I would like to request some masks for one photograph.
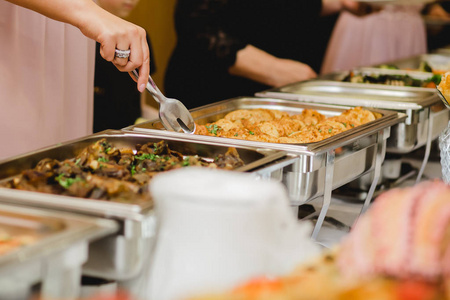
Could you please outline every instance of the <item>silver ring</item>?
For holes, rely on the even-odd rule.
[[[115,57],[120,58],[128,58],[130,55],[131,51],[130,49],[126,50],[123,50],[115,49]]]

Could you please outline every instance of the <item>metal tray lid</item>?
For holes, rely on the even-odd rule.
[[[380,113],[382,117],[376,120],[341,133],[321,141],[304,144],[292,144],[270,143],[210,136],[196,135],[186,135],[183,133],[165,131],[160,121],[155,120],[131,126],[124,129],[129,131],[160,135],[175,136],[185,135],[188,139],[199,141],[205,141],[217,143],[230,143],[234,145],[258,147],[262,149],[266,148],[279,150],[296,155],[305,155],[314,156],[376,132],[383,129],[388,128],[405,120],[406,116],[393,111],[381,110],[371,108],[372,111]],[[275,109],[292,113],[299,113],[306,108],[314,109],[323,112],[333,113],[337,114],[352,107],[318,103],[307,103],[282,99],[250,97],[237,97],[210,104],[190,110],[195,121],[204,124],[210,122],[216,121],[227,113],[239,109],[249,109],[258,108]]]
[[[425,72],[413,70],[406,70],[388,69],[369,67],[361,67],[363,68],[358,68],[354,69],[354,72],[365,75],[407,75],[415,79],[418,79],[423,81],[431,78],[434,74],[431,72]],[[435,89],[431,88],[420,87],[416,87],[421,89],[422,90],[426,90],[430,91],[435,92]]]
[[[291,84],[283,87],[271,89],[254,94],[259,97],[269,97],[294,100],[305,102],[333,104],[335,105],[360,106],[394,110],[405,112],[411,110],[420,110],[440,102],[440,100],[434,91],[422,90],[424,88],[388,86],[372,84],[365,84],[342,82],[327,80],[311,80]]]
[[[31,260],[43,258],[53,253],[67,249],[79,242],[85,241],[89,242],[114,233],[118,230],[118,225],[115,221],[46,210],[4,204],[0,204],[0,232],[8,235],[11,240],[15,238],[22,237],[20,245],[6,252],[0,254],[0,269],[6,267]]]
[[[387,64],[393,65],[400,69],[409,70],[415,70],[419,69],[422,62],[426,62],[429,65],[434,69],[438,71],[450,70],[450,58],[448,49],[442,48],[443,49],[438,49],[436,53],[423,54],[396,60],[388,62]],[[377,67],[378,65],[374,66]]]

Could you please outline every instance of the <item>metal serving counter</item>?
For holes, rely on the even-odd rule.
[[[138,274],[142,266],[144,259],[148,254],[154,237],[155,223],[152,207],[152,201],[135,203],[131,202],[123,203],[26,191],[4,188],[0,188],[0,202],[4,202],[51,209],[67,211],[104,218],[113,219],[119,222],[120,230],[117,234],[104,238],[91,244],[89,248],[89,258],[83,269],[83,274],[107,279],[124,280],[132,278]],[[206,141],[193,141],[181,136],[172,137],[155,134],[146,134],[110,130],[16,157],[0,162],[0,180],[6,182],[23,171],[34,167],[41,159],[48,158],[63,160],[74,157],[85,148],[104,137],[116,147],[135,148],[136,144],[155,143],[165,139],[171,149],[187,155],[196,155],[206,158],[213,158],[226,152],[229,146],[219,143],[213,143]],[[240,172],[252,172],[268,177],[276,177],[280,175],[284,166],[293,163],[293,158],[281,151],[257,148],[250,145],[235,146],[240,158],[244,161],[245,165],[234,170]]]
[[[88,254],[88,244],[92,241],[114,233],[118,230],[118,224],[111,220],[107,220],[39,209],[33,209],[17,206],[0,204],[0,235],[4,235],[0,255],[0,299],[27,299],[34,284],[40,283],[42,287],[40,292],[42,299],[77,299],[80,291],[81,270],[82,264],[86,261]]]
[[[162,125],[159,120],[139,124],[123,129],[128,131],[177,137],[184,136],[193,141],[199,141],[215,143],[225,143],[238,146],[256,147],[262,149],[281,150],[295,157],[294,163],[283,167],[282,183],[287,187],[292,206],[298,206],[318,197],[324,196],[323,205],[320,215],[313,233],[313,237],[317,236],[321,226],[330,202],[332,190],[345,184],[369,172],[374,171],[378,174],[384,157],[386,142],[392,125],[402,121],[405,117],[391,111],[372,110],[381,114],[379,119],[354,128],[318,142],[303,144],[284,144],[261,142],[201,135],[187,135],[179,133],[164,131]],[[307,108],[314,109],[328,117],[338,115],[348,108],[329,104],[316,104],[276,99],[249,97],[240,97],[211,104],[191,110],[191,114],[197,124],[205,124],[216,121],[224,117],[227,113],[239,109],[250,109],[259,108],[272,109],[297,114]],[[363,211],[368,207],[371,199],[371,194],[366,199]]]

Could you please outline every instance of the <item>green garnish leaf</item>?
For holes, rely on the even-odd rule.
[[[207,125],[206,127],[209,133],[216,135],[217,135],[217,133],[220,129],[221,128],[217,125],[216,124],[212,125]]]
[[[65,178],[64,174],[60,173],[55,179],[63,188],[67,189],[73,184],[76,182],[78,182],[82,181],[82,179],[78,177],[74,178]]]
[[[141,155],[135,155],[135,159],[140,160],[148,160],[146,159],[150,160],[155,161],[157,157],[158,159],[159,157],[159,156],[152,153],[148,154],[150,153],[145,153]]]
[[[108,158],[104,157],[100,157],[96,160],[98,160],[98,162],[107,162],[110,160]]]

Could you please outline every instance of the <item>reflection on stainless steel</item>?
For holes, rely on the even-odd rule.
[[[423,62],[427,62],[427,64],[434,70],[432,71],[438,72],[445,71],[446,68],[450,67],[450,57],[444,48],[442,48],[441,53],[431,54],[427,54],[419,55],[403,59],[401,59],[389,62],[387,64],[396,66],[398,69],[409,70],[419,70]],[[450,71],[448,68],[447,71]]]
[[[298,157],[294,163],[283,168],[282,181],[287,187],[292,205],[297,206],[324,195],[324,203],[314,233],[315,237],[324,219],[331,196],[332,190],[369,172],[381,167],[381,162],[384,158],[385,145],[391,126],[405,119],[395,112],[372,109],[380,113],[382,117],[376,120],[344,132],[319,142],[304,144],[282,144],[230,139],[208,136],[191,135],[187,138],[198,141],[208,141],[216,143],[230,143],[234,145],[244,145],[275,150],[281,150]],[[204,124],[216,121],[224,116],[229,112],[239,109],[263,108],[280,110],[292,114],[297,114],[307,108],[314,109],[327,116],[336,116],[349,107],[323,104],[302,103],[288,100],[248,97],[241,97],[215,103],[191,110],[194,120],[199,124]],[[158,120],[131,126],[125,130],[136,132],[145,132],[153,134],[164,131],[154,129],[164,129]],[[165,132],[169,135],[180,136],[176,133]],[[368,197],[368,205],[371,197]],[[349,164],[353,168],[348,168]]]
[[[154,218],[151,203],[116,203],[107,201],[47,194],[0,188],[0,202],[6,202],[68,211],[108,218],[113,218],[119,221],[122,229],[120,233],[100,240],[89,246],[89,259],[83,269],[84,274],[108,279],[121,280],[129,279],[137,275],[141,269],[145,258],[149,253],[155,229]],[[230,145],[207,142],[194,142],[183,137],[191,135],[180,134],[176,137],[167,137],[163,135],[152,135],[109,130],[103,132],[27,154],[22,155],[0,162],[0,180],[6,180],[18,174],[23,170],[34,167],[41,159],[50,157],[59,160],[74,157],[89,145],[101,138],[105,138],[119,148],[129,148],[139,144],[164,140],[168,143],[170,148],[187,155],[198,155],[205,158],[213,158],[226,152]],[[284,166],[288,165],[293,163],[292,158],[282,151],[272,150],[262,150],[256,147],[242,145],[236,148],[245,165],[234,170],[240,172],[251,172],[263,177],[279,176]]]
[[[36,209],[0,204],[0,231],[8,235],[11,241],[21,237],[26,238],[0,254],[0,298],[5,299],[21,297],[25,299],[32,286],[37,283],[41,283],[41,299],[76,299],[79,295],[81,268],[87,257],[87,247],[90,242],[116,232],[118,228],[117,223],[113,221],[69,214],[40,209]]]
[[[164,125],[167,130],[171,130],[179,132],[192,133],[195,131],[195,124],[193,119],[188,110],[181,101],[172,98],[168,98],[164,96],[155,83],[150,74],[148,77],[148,82],[146,86],[147,89],[153,97],[159,104],[159,116],[161,121]],[[136,78],[139,78],[137,70],[133,70],[133,73]]]

